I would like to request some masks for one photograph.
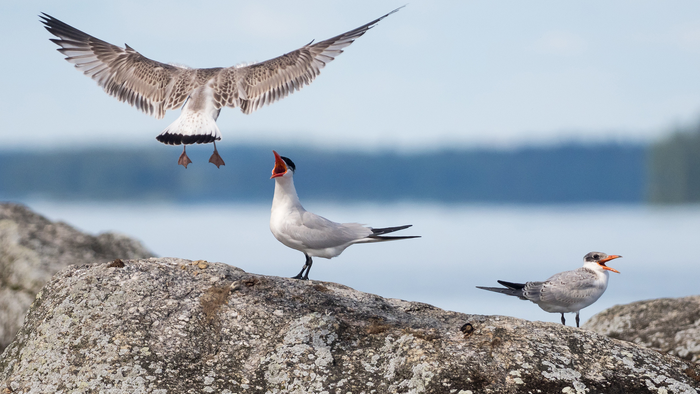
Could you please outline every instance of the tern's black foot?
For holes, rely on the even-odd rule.
[[[577,313],[575,319],[576,323],[576,327],[579,328],[579,313]]]
[[[291,278],[296,279],[305,280],[309,280],[308,274],[309,274],[310,269],[313,262],[311,257],[305,253],[305,255],[306,259],[305,264],[299,274]]]
[[[209,162],[215,164],[219,169],[221,165],[225,165],[225,163],[219,154],[215,144],[214,142],[214,151],[211,156],[209,160]]]
[[[567,325],[565,323],[565,320],[564,313],[561,313],[561,321],[563,325]]]
[[[178,160],[178,165],[183,165],[186,169],[188,165],[192,163],[192,162],[186,153],[185,147],[183,147],[183,151]]]

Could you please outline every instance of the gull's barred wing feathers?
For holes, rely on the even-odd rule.
[[[213,90],[214,105],[218,109],[224,106],[240,107],[243,113],[248,114],[267,104],[271,104],[310,83],[319,75],[320,69],[340,54],[342,50],[380,21],[399,9],[387,14],[353,30],[315,44],[311,43],[299,49],[270,60],[242,67],[237,66],[225,68],[195,69],[162,63],[149,59],[127,45],[123,48],[98,39],[46,14],[40,16],[47,30],[59,39],[50,40],[60,46],[58,51],[65,55],[67,60],[86,75],[91,77],[109,94],[156,118],[162,118],[167,110],[180,108],[195,90],[208,82]]]
[[[166,64],[148,59],[127,45],[123,48],[108,43],[81,31],[44,13],[41,17],[46,29],[58,38],[50,40],[60,46],[58,51],[65,55],[67,60],[86,75],[93,79],[109,94],[156,118],[162,118],[166,110],[178,108],[182,105],[196,84],[195,80],[196,70]]]
[[[342,49],[348,46],[383,19],[399,10],[400,8],[388,13],[362,26],[332,38],[314,44],[310,43],[299,49],[273,59],[263,62],[236,69],[240,80],[238,84],[241,110],[248,114],[267,104],[270,104],[311,83],[319,74],[321,69],[343,52]],[[229,106],[237,106],[238,102],[229,100],[224,103]]]

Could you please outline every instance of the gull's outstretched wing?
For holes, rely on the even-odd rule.
[[[49,32],[59,38],[50,40],[60,46],[58,51],[65,55],[68,62],[75,64],[75,67],[94,80],[108,93],[121,101],[125,101],[142,111],[157,118],[162,118],[166,110],[179,108],[198,84],[196,76],[198,72],[207,70],[197,70],[165,64],[146,58],[128,45],[124,48],[110,44],[81,31],[44,13],[40,18]]]
[[[249,114],[263,106],[283,98],[313,81],[319,75],[320,69],[344,51],[341,50],[348,46],[380,21],[393,13],[397,12],[399,8],[362,26],[332,38],[314,44],[310,43],[299,49],[270,60],[242,67],[233,67],[223,70],[221,74],[230,74],[221,83],[220,91],[223,91],[225,96],[220,101],[220,106],[241,107],[242,112]]]

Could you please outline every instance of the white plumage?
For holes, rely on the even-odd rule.
[[[384,228],[376,228],[366,227],[357,223],[337,223],[305,210],[299,200],[293,181],[295,166],[291,160],[274,152],[275,158],[275,166],[272,171],[271,179],[275,179],[275,188],[271,211],[270,224],[271,231],[277,240],[291,248],[303,252],[306,258],[305,264],[300,273],[293,278],[300,279],[307,279],[312,263],[312,257],[333,258],[342,253],[348,246],[359,243],[377,242],[413,238],[418,236],[384,236],[387,234],[410,227],[412,225]]]

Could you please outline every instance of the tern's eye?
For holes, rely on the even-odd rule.
[[[596,254],[593,256],[595,260],[599,260],[600,259],[600,255]]]

